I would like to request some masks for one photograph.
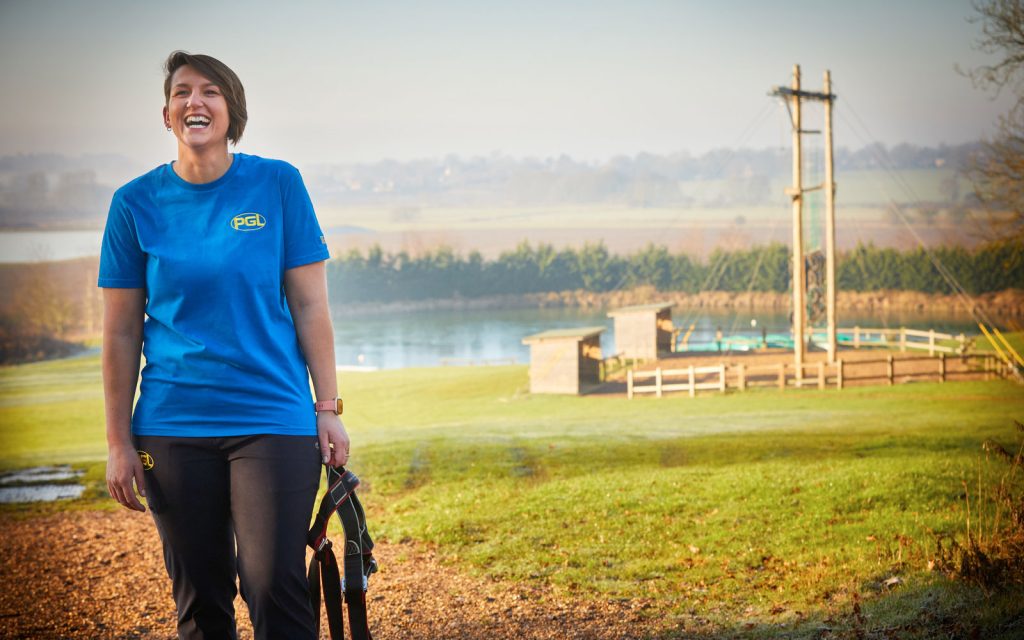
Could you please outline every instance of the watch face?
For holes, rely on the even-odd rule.
[[[342,415],[343,411],[343,401],[339,396],[336,400],[336,414],[338,415]]]

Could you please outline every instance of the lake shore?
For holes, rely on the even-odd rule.
[[[562,308],[609,309],[632,305],[665,302],[678,308],[720,310],[750,309],[784,312],[791,307],[790,293],[709,291],[692,294],[681,292],[660,292],[651,287],[640,287],[634,289],[600,293],[580,290],[513,295],[501,295],[476,298],[453,298],[405,301],[354,303],[336,303],[332,305],[333,314],[342,317],[388,313],[404,313],[433,310],[476,310],[530,308]],[[1024,289],[1012,289],[1003,291],[964,297],[907,291],[879,291],[867,292],[839,291],[837,297],[838,311],[885,312],[941,310],[945,313],[969,316],[971,307],[980,308],[990,316],[1001,318],[1024,318]]]

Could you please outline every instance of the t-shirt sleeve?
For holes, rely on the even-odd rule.
[[[330,255],[325,238],[316,217],[311,200],[298,170],[288,164],[282,176],[283,182],[282,192],[284,201],[283,205],[284,229],[284,270],[329,259]]]
[[[120,193],[115,193],[108,215],[102,241],[98,282],[98,287],[113,288],[144,288],[146,284],[146,257],[140,245],[134,220]]]

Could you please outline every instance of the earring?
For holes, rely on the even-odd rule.
[[[166,129],[168,132],[172,131],[172,128],[169,126],[167,126]]]

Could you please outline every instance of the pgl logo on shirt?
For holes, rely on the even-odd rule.
[[[261,215],[257,213],[243,213],[233,217],[230,224],[232,228],[238,231],[250,231],[262,229],[266,224],[266,219]]]

